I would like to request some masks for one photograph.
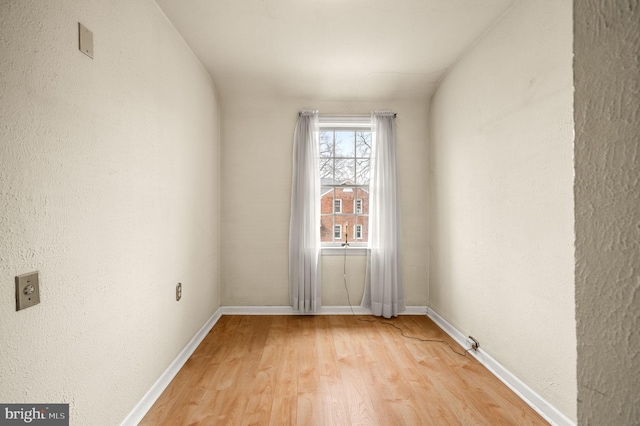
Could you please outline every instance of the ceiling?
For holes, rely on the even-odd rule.
[[[155,0],[211,75],[223,103],[231,99],[293,98],[344,101],[363,101],[405,99],[429,99],[442,75],[463,53],[511,7],[515,0]]]

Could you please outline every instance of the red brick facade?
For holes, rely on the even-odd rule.
[[[333,188],[323,187],[323,192],[321,200],[321,242],[344,242],[348,233],[348,242],[368,242],[368,236],[369,192],[363,189],[345,186],[335,187],[335,198]],[[334,239],[334,226],[340,226],[340,238]],[[334,200],[341,200],[341,209],[334,212]],[[360,239],[356,237],[357,225],[361,225],[361,232]],[[356,200],[358,200],[362,211],[356,211],[357,207]]]

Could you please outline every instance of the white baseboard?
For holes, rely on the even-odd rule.
[[[468,353],[475,357],[478,361],[530,406],[547,421],[553,425],[562,426],[576,426],[573,422],[549,403],[536,392],[509,371],[481,348],[476,351],[469,351]],[[427,316],[433,320],[437,325],[458,343],[466,349],[469,347],[466,344],[466,336],[463,334],[431,308],[428,308]]]
[[[351,315],[355,313],[357,315],[373,315],[370,309],[357,306],[350,307],[348,306],[325,306],[321,307],[320,311],[315,313],[302,313],[294,311],[291,306],[223,306],[221,309],[223,315]],[[427,315],[428,306],[407,306],[405,311],[399,315]]]
[[[222,310],[220,307],[206,322],[188,343],[133,409],[120,425],[123,426],[136,426],[143,418],[193,353],[222,315]]]

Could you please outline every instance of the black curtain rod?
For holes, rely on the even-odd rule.
[[[397,113],[394,113],[393,116],[395,118],[397,118]],[[302,111],[300,111],[299,114],[300,117],[302,115]],[[340,114],[335,114],[336,116],[340,116]],[[348,117],[350,115],[344,115]]]

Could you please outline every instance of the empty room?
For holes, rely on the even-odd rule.
[[[0,0],[0,424],[83,425],[486,425],[639,425],[640,416],[640,5],[637,0],[245,0]]]

